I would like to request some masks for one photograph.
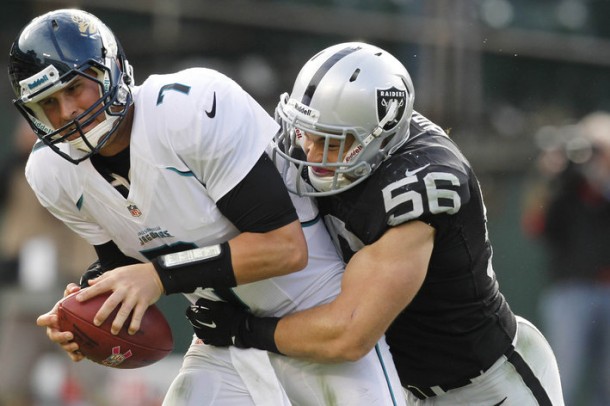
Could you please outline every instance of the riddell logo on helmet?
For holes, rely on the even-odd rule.
[[[308,117],[315,118],[319,117],[319,112],[316,110],[294,99],[290,99],[288,102],[288,105],[293,107],[297,112]]]
[[[38,92],[38,88],[49,85],[49,86],[60,77],[58,70],[55,66],[51,64],[44,69],[37,73],[23,80],[19,81],[21,96],[24,102],[28,102],[31,101],[30,97],[34,94]]]
[[[297,111],[303,114],[308,116],[312,116],[313,114],[313,110],[299,103],[294,106]]]
[[[30,83],[27,84],[28,88],[31,90],[36,88],[49,81],[49,79],[47,75],[41,76],[43,77],[38,78]]]
[[[33,122],[36,128],[41,130],[47,134],[48,134],[54,131],[49,127],[44,124],[38,120],[34,118],[32,118],[32,122]]]
[[[345,162],[348,162],[355,158],[362,150],[363,149],[362,145],[358,145],[345,159]]]

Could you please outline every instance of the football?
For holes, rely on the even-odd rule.
[[[133,335],[129,335],[127,331],[131,318],[129,316],[118,335],[113,335],[110,331],[112,322],[117,314],[118,305],[101,326],[94,326],[93,321],[95,314],[110,295],[110,291],[81,303],[75,299],[76,292],[61,300],[57,310],[60,330],[72,332],[82,354],[92,361],[108,367],[124,369],[140,368],[155,363],[169,354],[173,348],[173,338],[170,326],[162,313],[157,306],[151,305],[144,314],[139,331]]]

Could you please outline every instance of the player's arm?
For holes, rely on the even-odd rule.
[[[348,263],[342,281],[341,292],[334,301],[328,304],[284,317],[279,321],[274,336],[277,349],[285,355],[313,360],[320,362],[339,362],[359,359],[371,350],[397,316],[412,300],[420,288],[426,275],[434,241],[434,228],[420,221],[413,221],[390,229],[378,241],[359,250]]]
[[[152,261],[166,294],[181,292],[191,292],[200,287],[225,288],[261,280],[298,271],[305,267],[307,260],[307,247],[298,216],[279,173],[267,154],[264,152],[256,164],[241,182],[217,202],[217,208],[239,229],[240,234],[226,242],[208,247],[160,256]]]
[[[242,232],[228,242],[231,253],[231,265],[236,281],[239,285],[299,271],[306,266],[308,257],[307,246],[299,219],[282,178],[268,155],[264,152],[258,162],[246,177],[232,190],[218,201],[217,205],[221,212]]]
[[[112,325],[112,333],[118,332],[133,310],[129,331],[134,334],[139,328],[141,319],[147,307],[158,299],[161,294],[185,293],[192,292],[199,287],[226,288],[297,271],[303,268],[307,261],[307,247],[297,214],[279,173],[267,155],[263,154],[257,163],[239,184],[219,200],[217,204],[220,210],[242,233],[225,243],[160,256],[151,263],[130,265],[114,269],[91,281],[89,289],[78,294],[77,299],[83,301],[107,291],[113,292],[100,309],[93,322],[100,325],[116,307],[121,305]]]
[[[330,303],[286,316],[280,319],[272,318],[257,318],[227,303],[205,301],[204,307],[192,306],[188,314],[198,336],[208,343],[220,346],[234,344],[244,347],[254,347],[279,352],[289,356],[321,362],[339,362],[359,359],[371,350],[387,329],[396,316],[411,302],[421,286],[425,277],[434,242],[434,228],[420,221],[413,221],[390,229],[378,241],[359,250],[348,263],[342,281],[341,293]],[[216,325],[215,329],[206,328],[213,321]]]

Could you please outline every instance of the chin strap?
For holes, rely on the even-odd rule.
[[[352,182],[342,174],[336,174],[332,176],[319,176],[315,174],[312,167],[308,167],[308,175],[312,186],[317,190],[321,192],[326,192],[337,189],[341,189]]]
[[[116,116],[108,116],[106,113],[106,119],[84,134],[73,140],[68,141],[70,145],[77,149],[88,153],[97,147],[101,138],[111,131],[116,121],[120,117]]]

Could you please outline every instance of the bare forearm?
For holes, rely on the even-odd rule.
[[[388,232],[388,238],[382,238],[379,243],[364,247],[353,256],[345,270],[339,295],[331,302],[286,316],[281,319],[273,317],[256,317],[241,307],[227,302],[212,301],[204,298],[199,299],[188,315],[198,337],[208,344],[219,346],[235,345],[241,348],[257,348],[284,354],[292,357],[330,363],[358,360],[371,351],[398,314],[409,304],[418,291],[425,276],[432,245],[433,229],[422,223],[414,223],[420,232],[415,235],[416,242],[410,242],[397,232]],[[403,250],[405,246],[412,249]]]
[[[305,311],[286,316],[277,325],[274,337],[276,345],[280,352],[293,357],[305,358],[319,362],[334,362],[356,360],[368,353],[383,335],[394,319],[411,301],[419,289],[425,276],[432,247],[433,229],[422,223],[416,222],[389,231],[378,243],[365,247],[353,256],[344,273],[341,292],[333,302]],[[414,242],[410,243],[401,233],[402,229],[419,230]]]
[[[229,241],[233,270],[238,284],[244,284],[298,271],[305,267],[307,263],[307,247],[300,223],[296,221],[276,230],[266,233],[243,233]]]
[[[332,304],[319,307],[287,316],[281,319],[275,331],[275,341],[279,351],[288,356],[311,360],[316,362],[329,363],[351,361],[359,359],[371,350],[378,340],[383,335],[384,329],[377,331],[371,330],[361,332],[355,322],[333,311]]]

